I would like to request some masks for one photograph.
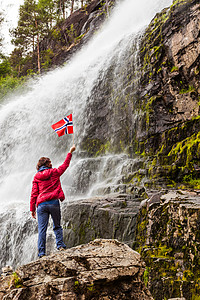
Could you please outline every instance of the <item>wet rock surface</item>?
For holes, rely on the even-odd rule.
[[[141,86],[139,107],[142,104],[144,111],[144,115],[140,117],[138,129],[136,134],[139,144],[140,152],[145,151],[147,155],[156,155],[149,172],[152,177],[167,177],[172,179],[176,182],[186,180],[186,176],[190,175],[190,179],[199,176],[196,171],[199,167],[199,153],[198,149],[199,135],[199,115],[200,71],[200,28],[199,24],[200,16],[200,5],[198,0],[190,0],[188,1],[174,1],[171,7],[156,15],[146,31],[141,43],[140,53],[141,67]]]
[[[130,246],[132,246],[135,238],[135,231],[137,215],[139,210],[140,204],[143,198],[138,198],[140,197],[137,192],[137,197],[132,196],[134,195],[120,194],[115,193],[105,196],[76,201],[64,206],[62,214],[64,225],[64,237],[67,247],[71,247],[80,244],[86,243],[96,238],[113,238],[126,243]]]
[[[116,240],[109,240],[99,239],[85,245],[79,246],[54,254],[18,268],[15,273],[0,278],[0,299],[71,299],[123,299],[148,300],[153,299],[141,280],[144,268],[138,253],[134,251],[126,245],[121,243]]]
[[[90,114],[90,118],[81,146],[89,155],[94,156],[108,152],[117,153],[126,152],[133,157],[136,152],[153,161],[147,172],[153,180],[163,178],[179,182],[187,180],[186,176],[191,174],[191,178],[196,178],[199,167],[200,155],[198,146],[200,125],[199,119],[200,71],[200,29],[199,25],[200,15],[200,5],[198,0],[180,1],[173,1],[172,6],[157,14],[144,33],[133,36],[127,41],[123,41],[126,50],[119,49],[119,53],[110,63],[109,69],[100,76],[96,82],[86,108],[85,115]]]
[[[200,191],[188,191],[173,190],[169,191],[163,191],[153,195],[147,200],[141,208],[138,216],[136,234],[136,242],[135,247],[140,253],[146,264],[146,276],[148,279],[148,286],[155,300],[159,300],[171,298],[177,298],[194,299],[200,297],[199,273],[200,259],[199,261],[200,247],[200,234],[199,230],[200,214]]]

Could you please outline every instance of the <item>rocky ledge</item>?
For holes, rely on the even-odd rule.
[[[140,259],[140,255],[126,245],[115,240],[96,239],[88,244],[79,246],[47,256],[23,266],[19,267],[14,273],[3,274],[0,278],[0,299],[8,300],[9,299],[64,299],[121,299],[133,299],[137,300],[153,299],[148,291],[145,287],[141,279],[143,275],[144,267]]]

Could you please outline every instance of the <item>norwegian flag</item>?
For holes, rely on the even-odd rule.
[[[73,129],[72,114],[69,115],[56,123],[52,125],[51,126],[56,133],[57,133],[59,137],[66,134],[73,134]]]

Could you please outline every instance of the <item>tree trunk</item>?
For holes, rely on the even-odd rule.
[[[109,11],[108,0],[106,0],[106,5],[105,3],[106,7],[107,16],[109,16]]]
[[[33,45],[32,43],[33,47],[33,53],[35,48],[35,43],[34,36],[33,37]]]
[[[21,71],[21,67],[19,63],[18,68],[18,78],[19,76]]]
[[[39,35],[37,32],[37,50],[38,64],[38,72],[40,75],[41,70],[40,72],[40,55],[39,42]]]
[[[63,15],[63,19],[65,19],[65,0],[62,0],[62,9]]]
[[[70,16],[73,12],[74,8],[74,0],[71,0],[71,9]]]
[[[35,22],[37,33],[37,54],[38,68],[38,73],[40,74],[41,73],[40,66],[40,56],[39,41],[39,37],[38,26],[36,18],[35,17]]]

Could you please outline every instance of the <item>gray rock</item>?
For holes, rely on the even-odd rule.
[[[105,196],[74,201],[63,207],[62,217],[63,219],[64,237],[67,247],[71,247],[88,242],[97,238],[114,238],[126,243],[131,247],[134,241],[136,221],[137,215],[141,201],[141,198],[135,198],[131,195],[121,194],[116,193]]]
[[[98,239],[88,244],[75,247],[43,258],[20,267],[16,271],[18,282],[18,286],[14,282],[15,286],[10,287],[8,279],[0,278],[0,299],[19,299],[23,300],[46,299],[60,299],[64,300],[87,299],[118,299],[153,300],[151,295],[142,282],[142,277],[144,269],[143,263],[141,262],[139,253],[134,251],[126,245],[121,243],[116,240],[112,240]],[[12,275],[10,279],[12,282]]]

